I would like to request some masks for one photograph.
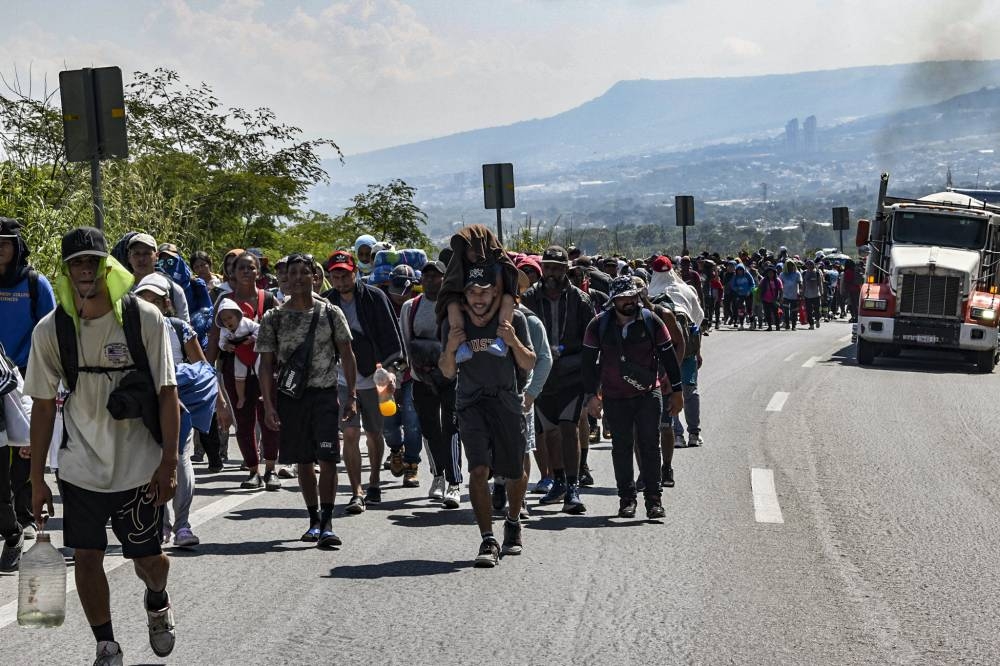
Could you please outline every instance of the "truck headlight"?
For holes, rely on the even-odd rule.
[[[972,308],[970,313],[972,318],[981,320],[985,322],[993,322],[996,318],[996,313],[993,309],[977,308]]]
[[[864,299],[862,305],[863,309],[872,310],[878,310],[883,311],[887,310],[887,301],[884,299]]]

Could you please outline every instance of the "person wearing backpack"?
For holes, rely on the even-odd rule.
[[[0,328],[0,343],[23,377],[25,373],[31,345],[32,331],[41,318],[53,310],[55,301],[52,287],[46,278],[28,264],[30,250],[21,235],[21,221],[0,216],[0,311],[4,324]],[[0,571],[13,571],[17,569],[25,539],[33,539],[37,530],[31,511],[31,500],[29,447],[2,446],[0,450],[0,535],[4,542],[3,552],[0,556]]]
[[[278,307],[270,310],[263,317],[256,344],[261,361],[260,382],[266,421],[269,428],[280,432],[280,461],[282,465],[296,464],[298,478],[309,519],[309,527],[301,536],[301,541],[314,543],[320,548],[338,547],[343,543],[331,528],[337,482],[337,465],[341,459],[338,432],[341,425],[350,421],[357,413],[356,366],[349,323],[342,309],[313,294],[313,257],[297,253],[289,256],[286,263],[288,299]],[[338,394],[338,362],[342,365],[346,384],[342,404]],[[316,463],[320,468],[318,480],[315,470]]]
[[[106,524],[110,521],[125,558],[133,561],[135,572],[144,584],[149,643],[157,657],[170,655],[176,639],[173,610],[166,590],[170,561],[161,551],[162,508],[175,495],[180,413],[174,366],[162,314],[152,305],[129,293],[134,278],[108,252],[104,234],[96,228],[82,227],[69,231],[61,240],[62,269],[55,286],[58,307],[40,321],[33,334],[24,392],[33,398],[31,433],[32,509],[39,526],[49,494],[44,475],[55,420],[57,391],[61,382],[70,390],[63,407],[64,432],[59,453],[59,473],[62,493],[64,545],[75,549],[75,576],[79,597],[97,644],[97,657],[107,663],[122,663],[112,625],[104,558],[108,543]],[[120,410],[123,396],[140,405],[140,412]]]
[[[591,320],[584,335],[582,372],[588,410],[596,419],[605,408],[612,437],[612,458],[620,503],[618,515],[627,519],[635,516],[637,491],[634,474],[633,456],[638,448],[640,471],[645,482],[644,490],[647,518],[654,519],[665,517],[661,487],[660,423],[663,398],[669,397],[668,413],[674,417],[683,407],[681,374],[669,335],[662,321],[648,309],[639,307],[640,291],[629,277],[623,276],[613,280],[610,293],[612,308]]]

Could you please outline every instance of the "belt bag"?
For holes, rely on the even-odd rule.
[[[292,353],[286,362],[281,365],[277,377],[277,390],[283,394],[294,399],[299,399],[303,396],[308,380],[311,363],[316,328],[319,319],[320,307],[318,303],[314,305],[312,318],[306,338]]]
[[[650,390],[655,386],[657,375],[655,371],[627,360],[621,356],[619,365],[623,380],[638,391],[643,392]]]

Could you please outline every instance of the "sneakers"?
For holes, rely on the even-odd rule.
[[[591,428],[590,427],[589,440],[590,443],[597,443],[601,441],[601,436],[600,429],[596,426],[595,426]]]
[[[439,501],[443,500],[446,486],[445,477],[441,475],[433,478],[428,495],[428,498],[435,501]]]
[[[180,528],[176,533],[173,539],[173,545],[180,547],[192,547],[200,544],[200,539],[193,532],[190,528]]]
[[[533,494],[547,494],[552,488],[554,481],[552,477],[543,477],[535,485],[531,492]]]
[[[307,542],[314,543],[319,541],[320,536],[321,532],[319,524],[314,524],[301,536],[300,540],[303,542]]]
[[[343,545],[340,537],[335,534],[329,527],[321,532],[317,543],[317,547],[322,548],[332,548]]]
[[[22,533],[16,537],[12,537],[5,540],[3,548],[0,554],[0,572],[7,573],[17,571],[20,562],[24,544],[24,537]]]
[[[420,484],[418,476],[418,463],[404,463],[402,487],[407,488],[414,488],[419,487]]]
[[[507,497],[505,485],[494,481],[492,492],[492,508],[495,513],[502,514],[507,504]]]
[[[549,504],[554,504],[563,501],[567,490],[565,482],[562,481],[552,482],[550,489],[539,501],[539,503],[544,505]]]
[[[461,486],[458,484],[452,484],[447,487],[443,497],[443,507],[449,509],[455,509],[459,508],[461,499]]]
[[[586,512],[586,507],[580,498],[579,493],[579,489],[577,485],[569,485],[566,490],[562,511],[569,514],[581,514]]]
[[[623,518],[634,518],[636,514],[637,502],[635,498],[621,498],[618,513],[618,517]]]
[[[362,514],[366,509],[366,503],[365,498],[359,495],[355,495],[354,494],[345,508],[345,512],[349,514]]]
[[[669,466],[664,466],[661,471],[661,486],[671,488],[675,486],[674,475],[674,470]]]
[[[522,535],[522,527],[520,522],[512,522],[508,519],[504,519],[504,537],[501,551],[503,555],[519,555],[523,552]]]
[[[687,445],[690,447],[698,447],[703,446],[704,442],[700,435],[701,434],[691,434],[688,439]]]
[[[528,520],[531,518],[530,510],[527,504],[526,500],[522,500],[522,505],[519,514],[519,519],[523,521]]]
[[[258,490],[263,489],[264,484],[258,473],[254,472],[240,485],[241,489]]]
[[[506,356],[508,349],[507,345],[503,339],[498,337],[489,345],[488,345],[485,351],[490,354],[501,358]]]
[[[36,539],[37,531],[37,526],[33,522],[23,526],[22,533],[25,540],[32,540]]]
[[[473,353],[467,342],[463,342],[456,351],[455,356],[455,361],[457,365],[468,361],[472,359]]]
[[[379,486],[370,484],[367,488],[365,498],[364,497],[365,504],[379,504],[381,501],[381,490]]]
[[[584,464],[580,466],[579,479],[579,485],[582,487],[589,487],[594,485],[594,479],[590,470],[589,465]]]
[[[675,433],[674,440],[674,448],[683,448],[688,445],[685,441],[683,434],[679,435]]]
[[[174,648],[176,634],[172,609],[168,600],[165,607],[159,610],[146,610],[150,645],[154,653],[161,658],[170,655]],[[148,598],[148,588],[144,596]]]
[[[216,474],[223,471],[224,467],[225,466],[221,463],[217,464],[210,464],[207,469],[208,472],[212,474]]]
[[[278,475],[273,472],[273,470],[268,470],[265,474],[263,480],[265,490],[270,491],[279,491],[282,486],[282,482]]]
[[[646,504],[646,513],[648,519],[660,519],[665,517],[665,510],[659,498],[654,499],[647,499]]]
[[[383,470],[388,470],[390,469],[393,452],[391,448],[383,464]]]
[[[113,641],[101,641],[97,643],[97,657],[93,666],[123,666],[123,652],[117,642]]]
[[[397,449],[393,449],[390,451],[389,460],[390,464],[388,469],[393,476],[398,478],[403,475],[405,467],[403,460],[402,448]]]
[[[277,473],[277,477],[284,479],[292,479],[296,476],[294,471],[291,466],[281,466]]]
[[[500,546],[494,538],[485,538],[482,542],[474,562],[475,568],[494,568],[499,562]]]

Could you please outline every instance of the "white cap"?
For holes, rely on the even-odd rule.
[[[162,297],[169,297],[171,292],[171,286],[168,278],[161,274],[155,272],[144,277],[133,290],[137,294],[143,291],[148,291]]]

